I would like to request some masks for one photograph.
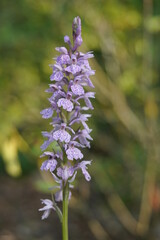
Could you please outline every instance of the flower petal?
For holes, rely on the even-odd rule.
[[[52,117],[53,113],[53,109],[52,108],[48,108],[43,110],[39,113],[42,114],[42,118],[47,119],[51,117]]]
[[[76,95],[83,95],[84,94],[84,90],[82,86],[81,85],[76,83],[77,84],[73,84],[71,87],[72,92]]]
[[[77,159],[75,160],[79,159],[82,159],[83,157],[83,155],[79,149],[74,147],[69,147],[66,152],[67,156],[68,159],[70,160]]]
[[[53,171],[54,171],[57,165],[57,161],[54,159],[50,160],[47,160],[43,162],[40,169],[43,171],[43,170],[48,171],[48,170]]]
[[[73,104],[69,99],[61,98],[60,100],[59,98],[57,105],[58,103],[58,107],[62,107],[60,106],[64,107],[62,108],[68,111],[69,112],[71,112],[73,108]]]
[[[68,143],[70,141],[71,137],[69,133],[67,131],[59,129],[60,130],[58,130],[53,133],[53,137],[56,141],[60,140],[60,142],[63,142]]]
[[[62,72],[60,71],[57,71],[53,72],[54,73],[50,76],[50,80],[53,81],[53,80],[57,81],[61,81],[64,76]]]
[[[71,65],[65,68],[65,72],[66,71],[70,73],[75,74],[81,71],[81,67],[79,67],[79,66],[75,64],[71,64]]]

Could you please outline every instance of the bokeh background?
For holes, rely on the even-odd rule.
[[[40,131],[49,129],[48,122],[42,119],[39,112],[48,105],[47,99],[48,95],[44,92],[48,85],[51,72],[49,65],[54,62],[52,58],[56,56],[55,46],[64,46],[63,35],[71,35],[71,26],[74,16],[80,16],[82,20],[82,35],[84,42],[81,48],[82,53],[93,49],[95,58],[90,61],[92,68],[96,70],[96,76],[92,77],[96,93],[93,116],[90,120],[90,126],[93,130],[92,135],[94,139],[91,149],[85,152],[86,159],[94,159],[90,170],[93,180],[87,184],[80,173],[78,176],[69,209],[69,222],[70,240],[121,240],[156,240],[160,239],[160,116],[159,112],[160,98],[160,0],[36,0],[0,0],[0,7],[0,240],[47,240],[52,239],[61,240],[61,228],[57,215],[53,214],[45,221],[41,221],[41,215],[38,211],[41,205],[40,198],[50,197],[47,187],[52,185],[53,181],[47,173],[43,174],[39,171],[40,161],[40,146],[43,141]]]

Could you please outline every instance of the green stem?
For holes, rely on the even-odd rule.
[[[63,188],[63,211],[62,226],[62,232],[63,240],[68,240],[68,200],[69,192],[68,183],[64,183]]]

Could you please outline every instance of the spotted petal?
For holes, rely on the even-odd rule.
[[[42,114],[42,118],[48,119],[48,118],[52,117],[53,113],[53,109],[52,108],[48,108],[43,110],[39,113]]]
[[[71,112],[73,108],[73,104],[70,100],[65,98],[61,98],[60,100],[59,98],[57,105],[58,103],[58,107],[62,107],[60,106],[64,107],[62,108],[68,111],[69,112]]]
[[[57,81],[61,81],[64,76],[62,72],[60,71],[57,71],[53,72],[54,73],[50,76],[50,80],[53,81],[53,80]]]
[[[82,86],[81,85],[76,83],[77,84],[73,84],[71,87],[72,92],[76,95],[83,95],[84,94],[84,90]]]
[[[81,71],[81,67],[77,66],[79,65],[73,64],[65,68],[65,72],[66,71],[70,73],[75,74]]]
[[[58,130],[53,133],[53,137],[56,141],[60,140],[58,141],[63,142],[68,143],[69,142],[71,138],[70,134],[66,131],[61,129]]]
[[[77,159],[75,160],[79,159],[82,159],[83,157],[83,155],[79,149],[74,147],[69,147],[66,152],[67,156],[68,159],[70,160]]]
[[[43,172],[43,170],[48,171],[48,170],[53,171],[54,171],[57,165],[57,161],[54,159],[50,160],[47,160],[43,162],[41,168],[40,168]]]

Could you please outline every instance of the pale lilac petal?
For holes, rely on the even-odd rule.
[[[47,160],[43,162],[40,169],[43,171],[43,170],[48,171],[48,170],[53,171],[54,171],[57,165],[57,161],[54,159],[50,160]]]
[[[56,47],[56,49],[55,47],[56,51],[66,54],[68,53],[67,49],[64,47]]]
[[[40,147],[43,152],[50,144],[51,142],[51,140],[47,140],[45,141],[44,142],[41,146],[42,147]]]
[[[58,63],[56,63],[55,65],[54,63],[53,72],[56,71],[54,72],[58,71],[62,71],[62,66]]]
[[[51,117],[52,117],[53,113],[53,109],[52,108],[48,108],[43,110],[39,113],[42,114],[42,118],[47,119]]]
[[[83,95],[84,94],[84,90],[82,86],[81,85],[76,83],[77,84],[73,84],[71,87],[72,92],[76,95]]]
[[[83,157],[83,155],[79,149],[74,147],[69,147],[66,152],[67,156],[68,159],[70,160],[77,159],[75,160],[79,159],[82,159]]]
[[[44,212],[41,218],[43,219],[41,220],[43,220],[47,218],[48,218],[49,215],[52,209],[55,210],[55,208],[53,206],[53,202],[51,200],[47,199],[43,199],[41,200],[42,204],[45,204],[47,206],[43,206],[45,207],[39,209],[39,211],[44,211]]]
[[[95,70],[83,69],[83,73],[86,75],[90,76],[91,75],[95,75]]]
[[[74,170],[71,170],[74,168],[70,169],[72,176],[73,175],[72,178],[69,180],[67,181],[70,183],[74,181],[77,174],[77,170],[75,173],[74,172]],[[74,173],[74,174],[74,175],[72,174]]]
[[[93,110],[94,109],[92,104],[90,100],[88,99],[90,98],[85,98],[84,100],[86,104],[87,107]]]
[[[58,129],[60,130],[58,130],[53,133],[53,137],[56,141],[60,140],[60,142],[63,142],[68,143],[70,141],[71,137],[69,133],[64,130]]]
[[[75,74],[81,71],[81,67],[77,66],[79,65],[73,64],[65,68],[65,71],[70,72],[70,73]]]
[[[59,184],[61,184],[61,180],[52,172],[51,173],[56,183],[57,182]]]
[[[63,130],[62,129],[63,132],[60,136],[60,141],[62,142],[65,141],[63,142],[68,143],[70,141],[71,137],[71,136],[67,131]]]
[[[47,219],[51,211],[50,209],[46,210],[45,210],[41,218],[42,220]]]
[[[87,80],[88,86],[94,88],[95,88],[92,82],[88,76]]]
[[[60,106],[64,107],[62,108],[68,111],[69,112],[71,112],[73,108],[73,104],[70,100],[65,98],[61,98],[60,100],[59,98],[57,105],[58,103],[58,107],[62,107]]]
[[[63,54],[57,57],[57,62],[61,64],[61,65],[64,64],[70,64],[71,60],[68,54]]]
[[[45,209],[55,208],[53,206],[53,202],[49,199],[41,199],[41,203],[47,205],[43,207],[43,209],[44,209],[47,210]],[[42,209],[42,208],[41,208],[41,209]]]
[[[77,122],[80,123],[81,122],[85,128],[89,131],[88,125],[84,122],[87,121],[88,121],[88,117],[92,117],[91,116],[90,114],[79,114],[80,116],[72,120],[69,124],[70,126]]]
[[[87,92],[85,95],[86,98],[95,98],[95,92]]]
[[[74,135],[75,133],[75,132],[72,128],[67,126],[66,129],[69,129]]]
[[[84,148],[84,146],[78,142],[76,141],[70,141],[69,145],[72,147],[73,146]]]
[[[86,180],[89,181],[91,180],[91,177],[87,170],[82,168],[82,172]]]
[[[91,162],[92,161],[84,161],[80,162],[77,166],[77,168],[81,168],[83,174],[86,180],[89,181],[91,180],[91,177],[87,170],[87,166],[85,166],[89,164],[90,166]]]
[[[50,76],[50,80],[53,81],[53,80],[57,81],[61,81],[62,80],[64,76],[62,72],[60,71],[57,71],[53,72],[54,73]]]
[[[55,195],[55,200],[58,202],[63,201],[63,193],[61,189],[60,191],[56,192]],[[69,199],[70,201],[71,195],[71,191],[69,191],[68,201]]]
[[[78,135],[79,140],[81,144],[87,146],[89,148],[90,148],[90,144],[88,140],[93,140],[91,136],[88,134],[92,131],[91,130],[87,131],[88,130],[84,129],[83,130],[82,129]]]
[[[50,138],[51,138],[52,134],[51,136],[51,132],[43,131],[41,132],[43,137]]]
[[[90,130],[88,126],[85,121],[82,121],[82,123],[85,129],[88,131]]]
[[[63,167],[59,167],[57,170],[57,175],[63,179],[65,181],[67,181],[69,177],[73,176],[72,175],[72,172],[69,167],[65,166],[66,167],[61,168]]]
[[[68,200],[72,199],[71,198],[71,194],[72,195],[71,191],[69,191]]]
[[[49,151],[45,151],[40,157],[41,158],[46,156],[51,157],[55,156],[54,155],[54,153]]]
[[[91,51],[86,53],[85,54],[81,52],[80,53],[80,58],[81,58],[85,60],[89,58],[93,58],[94,56],[93,52]]]
[[[58,202],[63,201],[63,193],[61,189],[60,191],[56,192],[55,195],[55,200]]]

